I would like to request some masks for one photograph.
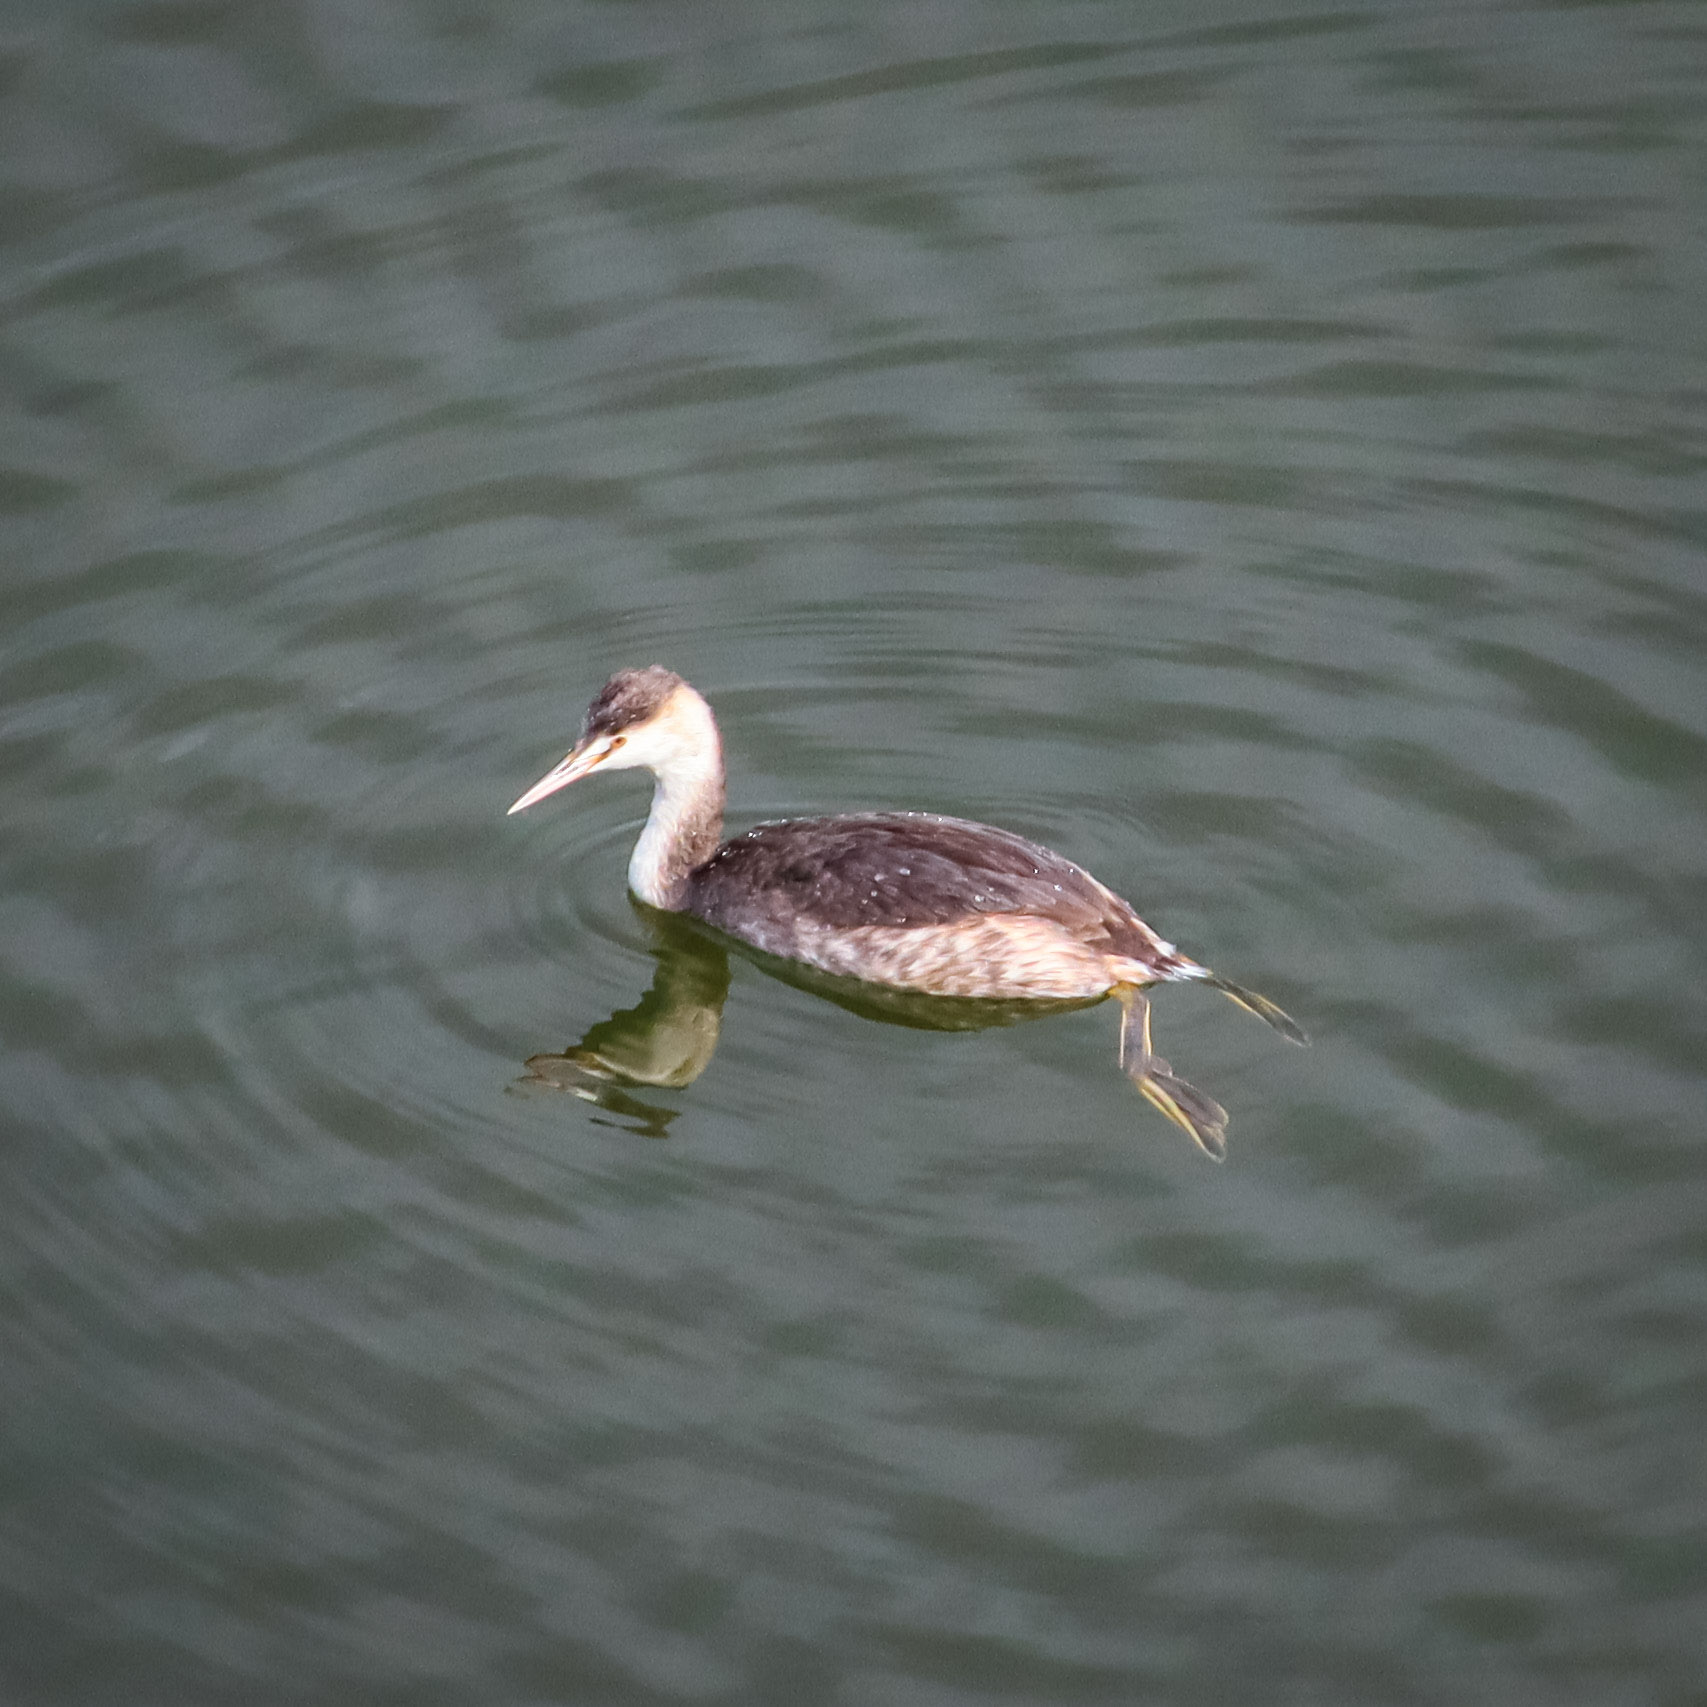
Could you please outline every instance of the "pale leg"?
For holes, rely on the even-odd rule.
[[[1120,1066],[1157,1110],[1186,1131],[1206,1154],[1217,1161],[1225,1159],[1226,1112],[1216,1102],[1185,1081],[1174,1076],[1168,1063],[1154,1054],[1151,1038],[1149,1001],[1136,986],[1121,986],[1115,993],[1123,1008],[1119,1050]]]

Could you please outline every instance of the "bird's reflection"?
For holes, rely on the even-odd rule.
[[[683,915],[654,909],[629,897],[657,966],[650,986],[638,1003],[594,1024],[575,1046],[527,1059],[528,1085],[565,1091],[598,1106],[635,1134],[663,1138],[680,1110],[652,1103],[632,1093],[645,1087],[675,1089],[691,1084],[708,1067],[717,1045],[730,978],[729,953],[731,949],[771,976],[876,1022],[940,1031],[974,1031],[1091,1005],[1098,1001],[1000,1001],[942,997],[889,989],[821,973],[798,963],[764,955]]]
[[[730,976],[727,951],[681,916],[647,907],[631,900],[657,965],[651,985],[638,1003],[594,1024],[579,1042],[559,1053],[540,1053],[525,1061],[530,1083],[566,1091],[603,1109],[639,1135],[663,1137],[680,1110],[660,1106],[630,1094],[637,1087],[678,1088],[694,1082],[709,1063],[717,1045]]]

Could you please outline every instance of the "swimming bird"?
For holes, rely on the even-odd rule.
[[[764,953],[877,985],[943,996],[1004,1001],[1088,1001],[1112,995],[1122,1004],[1119,1062],[1147,1099],[1217,1161],[1225,1156],[1226,1111],[1173,1073],[1152,1047],[1147,985],[1195,980],[1218,990],[1298,1044],[1307,1041],[1301,1029],[1272,1001],[1214,975],[1154,932],[1125,900],[1066,858],[1017,834],[981,823],[923,812],[867,812],[766,822],[722,841],[726,786],[721,737],[709,704],[682,676],[656,665],[617,671],[593,698],[572,751],[507,809],[514,815],[596,770],[648,769],[656,779],[652,805],[627,867],[632,893],[654,908],[687,914]]]

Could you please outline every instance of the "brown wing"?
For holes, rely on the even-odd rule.
[[[980,914],[1023,914],[1053,919],[1084,940],[1105,941],[1122,953],[1154,941],[1126,904],[1072,862],[1025,838],[984,824],[923,813],[872,813],[761,824],[725,843],[691,878],[689,908],[724,930],[758,944],[791,935],[790,922],[807,920],[826,928],[943,926]]]

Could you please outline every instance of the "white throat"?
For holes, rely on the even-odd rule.
[[[677,869],[676,851],[685,829],[702,814],[708,792],[721,785],[721,767],[714,763],[701,770],[676,769],[658,776],[648,818],[632,853],[628,868],[628,886],[640,900],[660,909],[680,906],[674,889],[684,874]]]
[[[668,910],[683,907],[685,882],[690,870],[713,853],[720,833],[724,798],[724,773],[720,738],[710,708],[685,683],[672,697],[665,715],[629,742],[630,761],[651,768],[657,781],[649,815],[629,861],[628,883],[635,895],[647,904]]]

